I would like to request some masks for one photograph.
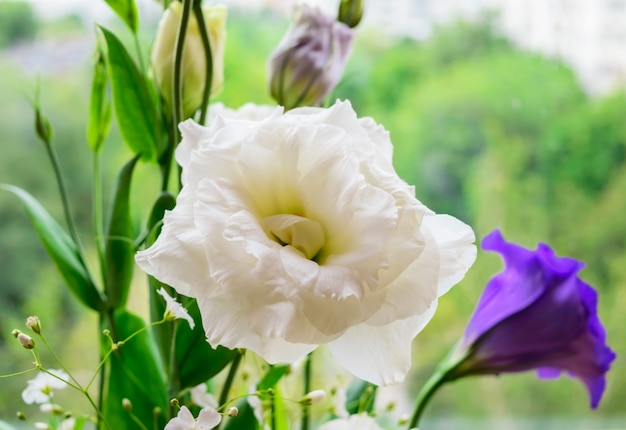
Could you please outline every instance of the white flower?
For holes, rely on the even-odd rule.
[[[215,428],[221,421],[221,415],[212,408],[203,408],[200,412],[197,421],[186,406],[182,406],[177,415],[177,417],[171,419],[165,426],[164,430],[209,430]]]
[[[205,383],[203,383],[195,387],[190,390],[190,394],[192,402],[201,407],[208,407],[216,409],[219,407],[218,403],[214,396],[211,393],[207,392],[207,387]]]
[[[45,372],[40,372],[34,379],[27,381],[27,386],[22,393],[22,399],[27,404],[31,404],[35,403],[39,404],[48,402],[53,396],[53,389],[62,389],[66,387],[66,383]],[[69,375],[62,370],[50,369],[47,371],[66,381],[69,380]]]
[[[157,292],[157,293],[163,297],[166,303],[166,308],[164,316],[165,319],[175,319],[179,318],[187,320],[189,324],[191,329],[194,329],[195,323],[193,319],[185,308],[168,294],[162,286]]]
[[[73,416],[62,421],[59,425],[57,429],[58,430],[74,430],[76,425],[76,420]]]
[[[352,415],[347,418],[342,418],[329,421],[323,424],[318,430],[382,430],[382,428],[378,425],[374,419],[367,415],[361,414],[359,415]]]
[[[436,215],[414,197],[414,190],[398,177],[392,165],[392,146],[387,132],[370,118],[358,119],[348,102],[338,102],[330,108],[298,108],[285,113],[279,107],[269,114],[255,114],[249,105],[243,118],[232,112],[215,115],[207,128],[188,121],[180,125],[183,137],[175,156],[182,169],[183,186],[174,209],[165,215],[162,233],[152,247],[137,254],[137,262],[143,270],[175,288],[178,292],[197,299],[207,339],[213,347],[249,348],[271,363],[296,361],[325,342],[336,359],[352,374],[379,385],[403,380],[410,367],[412,341],[436,312],[437,299],[462,278],[475,259],[474,233],[468,226],[449,215]]]

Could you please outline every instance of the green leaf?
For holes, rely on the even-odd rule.
[[[133,241],[134,237],[130,207],[130,186],[133,170],[139,157],[134,157],[122,169],[119,175],[105,243],[105,289],[108,305],[114,308],[123,307],[127,299],[133,272],[135,248]]]
[[[92,150],[97,153],[101,148],[104,141],[109,131],[111,123],[111,108],[106,96],[108,77],[105,59],[104,55],[100,49],[98,49],[98,57],[95,64],[91,90],[89,114],[87,129],[87,140]]]
[[[369,413],[373,411],[377,388],[378,388],[375,384],[355,378],[347,389],[346,398],[346,409],[349,414],[355,414],[363,412]]]
[[[178,373],[181,386],[181,390],[189,387],[193,387],[209,379],[217,374],[229,364],[239,353],[238,351],[225,348],[220,346],[214,350],[208,343],[202,327],[200,312],[195,301],[190,303],[187,309],[189,313],[196,323],[195,327],[192,331],[186,321],[181,321],[177,327],[176,336],[176,355],[178,366]]]
[[[34,228],[47,251],[57,267],[69,288],[83,304],[95,310],[100,311],[105,307],[100,294],[93,282],[76,244],[63,229],[38,202],[35,198],[25,191],[15,186],[0,184],[0,189],[11,192],[19,198],[26,209]]]
[[[106,42],[108,63],[112,87],[114,109],[122,137],[134,153],[141,156],[145,160],[155,160],[157,151],[157,137],[156,110],[145,78],[139,71],[136,65],[119,39],[111,32],[103,27],[99,27]]]
[[[122,20],[130,29],[136,35],[139,25],[139,17],[138,10],[136,4],[134,0],[105,0],[106,2],[111,8]]]
[[[155,419],[153,413],[155,407],[159,407],[163,413],[157,419],[157,428],[163,428],[165,423],[164,413],[168,410],[168,397],[165,373],[156,348],[154,340],[149,330],[144,330],[126,342],[116,351],[111,354],[107,385],[104,401],[103,410],[105,418],[112,429],[119,430],[133,430],[141,428],[131,419],[128,412],[122,407],[122,398],[128,398],[132,404],[132,412],[147,428],[153,428],[152,424]],[[145,322],[139,317],[125,310],[117,310],[113,316],[115,327],[110,331],[117,334],[117,338],[122,340],[145,328]]]
[[[266,390],[275,387],[279,380],[291,370],[291,366],[287,364],[281,365],[271,365],[269,369],[258,384],[257,387],[258,390]]]
[[[259,424],[254,414],[254,411],[245,398],[240,400],[235,404],[238,409],[238,415],[235,417],[224,417],[225,422],[224,430],[255,430],[259,428]]]

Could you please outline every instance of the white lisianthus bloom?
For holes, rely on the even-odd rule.
[[[64,389],[67,385],[64,381],[69,381],[69,375],[62,370],[48,369],[49,372],[57,376],[57,378],[47,373],[43,372],[38,373],[34,379],[27,381],[27,386],[22,393],[22,399],[27,404],[40,404],[48,402],[53,396],[53,390]]]
[[[172,418],[165,426],[164,430],[209,430],[215,428],[221,421],[221,415],[212,408],[203,408],[200,412],[197,421],[186,406],[182,406],[176,417]]]
[[[195,326],[195,322],[186,309],[178,302],[167,293],[163,287],[156,291],[158,294],[162,296],[166,303],[166,309],[164,315],[164,319],[184,319],[188,322],[191,329],[193,330]]]
[[[318,430],[383,430],[372,417],[364,414],[360,414],[358,415],[352,415],[347,418],[342,418],[329,421],[320,426]]]
[[[286,113],[279,107],[268,113],[268,107],[245,106],[241,114],[216,107],[207,128],[188,121],[180,125],[183,139],[175,154],[182,169],[182,187],[175,209],[166,213],[161,235],[150,248],[137,254],[136,261],[143,270],[175,288],[180,293],[197,299],[207,340],[214,347],[249,348],[271,363],[295,361],[325,343],[333,355],[350,373],[379,385],[403,380],[411,364],[411,341],[434,315],[437,299],[462,278],[475,259],[474,233],[467,225],[449,215],[436,215],[415,198],[413,189],[398,177],[392,165],[392,146],[387,132],[370,118],[358,119],[349,102],[338,102],[330,108],[296,108]]]

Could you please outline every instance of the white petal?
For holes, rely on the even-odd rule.
[[[473,230],[467,225],[461,221],[449,215],[424,216],[423,223],[424,227],[430,229],[433,238],[437,241],[437,245],[440,251],[440,267],[438,295],[440,296],[444,294],[464,277],[467,271],[475,261],[477,252],[476,247],[473,243],[476,239]]]
[[[413,338],[419,333],[430,320],[434,314],[437,304],[433,302],[431,306],[421,315],[403,320],[396,321],[384,326],[374,326],[363,324],[350,328],[343,336],[329,344],[329,348],[335,358],[352,374],[362,379],[378,385],[385,385],[403,381],[410,368],[411,364],[411,347]]]
[[[195,429],[200,430],[208,430],[212,429],[218,425],[221,421],[221,415],[212,408],[205,407],[200,411]]]
[[[373,418],[365,414],[360,414],[358,415],[352,415],[347,418],[342,418],[329,421],[320,426],[318,430],[382,430],[381,428]]]

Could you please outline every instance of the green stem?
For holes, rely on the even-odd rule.
[[[104,227],[102,199],[102,183],[100,169],[100,158],[99,153],[94,152],[93,157],[93,170],[92,189],[93,197],[92,201],[93,209],[93,225],[95,236],[95,244],[100,265],[102,280],[103,284],[106,284],[105,273],[105,268],[106,266],[104,252]]]
[[[142,75],[146,76],[146,69],[145,64],[143,58],[139,37],[137,33],[133,33],[134,40],[139,66],[140,72],[141,70]]]
[[[304,395],[307,395],[311,390],[312,366],[312,352],[307,355],[305,360],[304,373]],[[309,415],[309,411],[310,405],[303,404],[302,409],[301,430],[309,430],[310,419]]]
[[[209,34],[202,10],[200,1],[196,1],[194,5],[193,10],[199,29],[206,60],[206,76],[202,100],[200,107],[200,112],[199,123],[204,125],[208,111],[208,106],[212,87],[213,73],[213,60]]]
[[[221,391],[218,403],[218,405],[222,405],[226,403],[233,383],[240,364],[244,354],[238,353],[235,357],[231,364],[228,374]]]
[[[417,397],[415,409],[408,427],[410,429],[417,428],[420,419],[428,403],[438,388],[450,380],[448,377],[448,372],[438,369],[426,382],[420,391]]]
[[[227,404],[230,391],[243,356],[242,352],[238,352],[231,364],[229,371],[221,391],[220,396],[218,402],[218,411],[222,408]],[[221,425],[222,421],[216,426],[214,430],[218,430]]]
[[[173,91],[173,136],[176,136],[175,141],[180,141],[178,125],[183,119],[182,86],[182,65],[184,45],[190,16],[191,13],[193,0],[183,0],[183,7],[176,42],[172,77],[173,81],[172,89]]]
[[[49,142],[44,145],[53,168],[62,203],[64,213],[70,236],[74,241],[79,249],[80,251],[80,243],[75,224],[72,217],[69,202],[63,177],[58,158],[51,142]],[[80,253],[82,257],[82,252],[80,252]]]

